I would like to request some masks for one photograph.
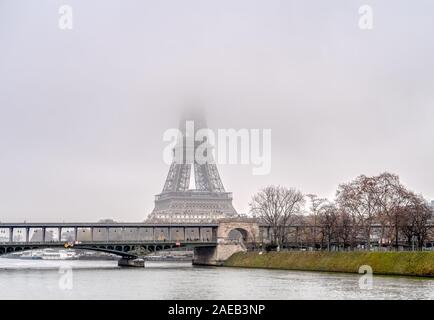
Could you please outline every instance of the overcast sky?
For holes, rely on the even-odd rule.
[[[234,0],[92,1],[64,0],[60,1],[0,0],[0,221],[94,221],[104,217],[124,221],[141,221],[152,211],[154,196],[162,190],[169,166],[163,162],[163,131],[178,126],[181,110],[191,101],[201,102],[210,128],[272,128],[272,166],[270,175],[254,176],[250,166],[220,165],[219,170],[226,190],[233,192],[235,209],[246,213],[251,195],[267,184],[279,184],[333,199],[336,186],[361,174],[374,175],[386,170],[399,174],[408,187],[430,199],[434,197],[434,4],[432,0],[383,1]],[[371,31],[358,29],[359,6],[366,3],[373,5],[374,27]],[[64,3],[73,8],[73,30],[62,30],[58,28],[59,8]]]

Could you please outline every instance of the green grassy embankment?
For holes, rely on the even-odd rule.
[[[372,267],[374,274],[434,277],[434,252],[318,252],[272,252],[260,254],[257,252],[237,253],[230,257],[223,265],[229,267],[263,268],[272,269],[335,272],[358,273],[360,266],[365,265]]]

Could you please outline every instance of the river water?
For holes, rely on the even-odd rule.
[[[116,261],[68,261],[20,260],[0,258],[0,299],[191,299],[195,300],[206,299],[434,299],[434,279],[386,276],[373,276],[372,288],[359,287],[360,275],[331,273],[212,267],[194,267],[189,263],[167,262],[146,262],[146,268],[119,268]]]

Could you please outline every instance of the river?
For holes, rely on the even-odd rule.
[[[196,300],[205,299],[434,299],[434,280],[423,278],[384,276],[373,276],[372,289],[361,288],[359,284],[360,275],[331,273],[252,269],[205,267],[194,267],[189,263],[167,262],[146,262],[146,268],[119,268],[116,261],[68,261],[20,260],[0,258],[0,299],[192,299]]]

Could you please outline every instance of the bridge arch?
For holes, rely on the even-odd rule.
[[[169,244],[148,244],[144,245],[136,244],[118,244],[114,245],[104,244],[79,244],[68,248],[68,249],[90,251],[94,251],[107,253],[115,255],[121,257],[130,259],[134,259],[138,257],[138,256],[130,252],[130,251],[141,248],[149,252],[155,252],[159,251],[170,250],[174,246]],[[27,245],[0,245],[0,256],[17,252],[21,252],[33,250],[38,250],[50,248],[57,249],[65,249],[64,244],[53,244],[48,243],[46,244],[41,244],[29,246]]]
[[[242,228],[235,228],[230,231],[229,232],[227,236],[228,240],[241,240],[244,242],[248,241],[249,237],[251,237],[246,229]]]
[[[87,251],[95,251],[113,254],[121,257],[136,258],[137,256],[127,252],[131,250],[130,246],[126,246],[118,247],[114,248],[110,246],[80,246],[78,247],[73,247],[68,249],[77,249]],[[14,246],[0,247],[0,256],[2,255],[21,252],[33,250],[38,250],[50,248],[61,249],[67,249],[61,245],[55,246],[57,245],[48,245],[44,246],[40,245],[38,246]]]
[[[259,241],[259,227],[256,221],[232,221],[220,221],[217,232],[217,238],[223,240],[235,240],[241,237],[243,242],[247,242],[251,243]]]
[[[47,246],[28,247],[18,246],[9,246],[5,248],[0,248],[0,256],[2,255],[21,252],[29,251],[34,250],[38,250],[50,248],[61,249],[67,249],[60,245],[58,246],[47,245]],[[88,247],[78,247],[68,248],[71,249],[78,249],[86,251],[95,251],[108,253],[123,257],[131,257],[135,255],[130,254],[127,252],[112,250],[105,247],[98,247],[90,246]]]

